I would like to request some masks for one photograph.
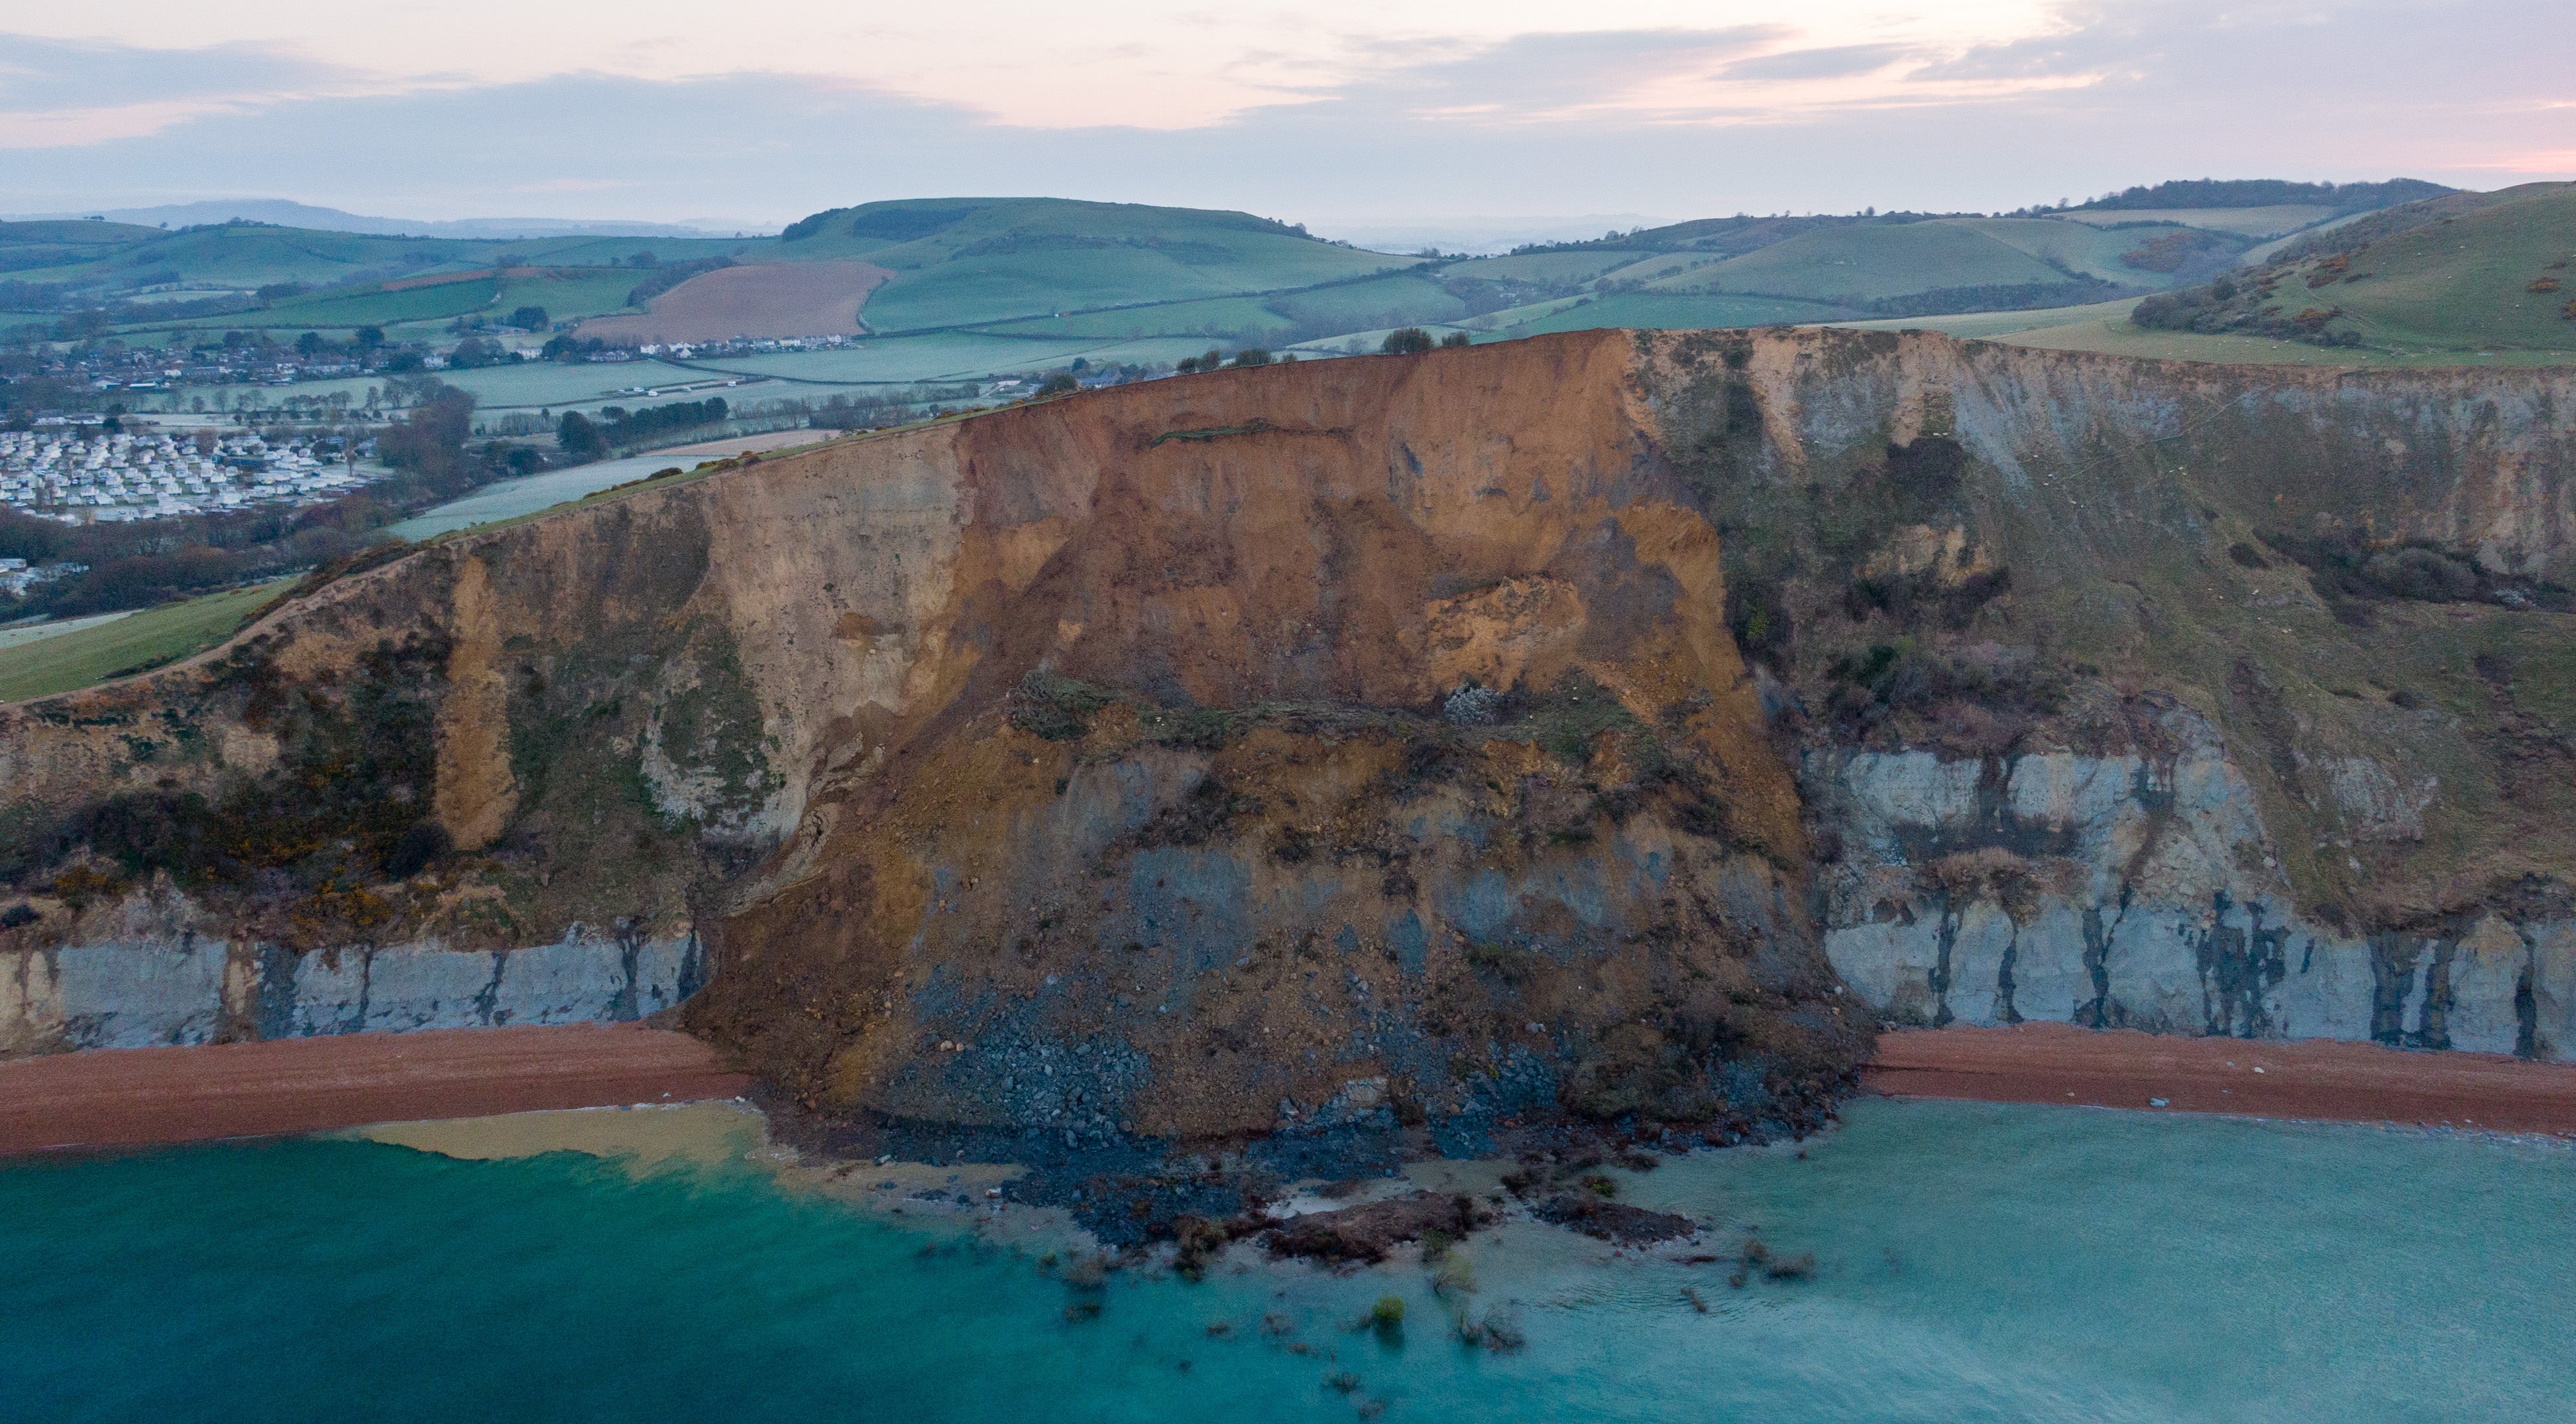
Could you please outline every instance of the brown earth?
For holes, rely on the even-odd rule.
[[[1882,1033],[1874,1061],[1863,1073],[1864,1085],[1890,1095],[1996,1102],[2147,1108],[2161,1098],[2169,1110],[2253,1116],[2465,1127],[2500,1131],[2576,1134],[2576,1065],[2540,1063],[2490,1054],[2412,1051],[2329,1040],[2269,1041],[2161,1036],[2126,1030],[2094,1031],[2063,1024],[2032,1023],[2009,1028],[1953,1028]]]
[[[855,261],[744,264],[703,273],[650,300],[647,314],[591,318],[578,327],[579,336],[621,342],[705,341],[738,337],[777,338],[855,333],[866,330],[858,315],[870,291],[893,275],[889,270]]]
[[[713,1050],[684,1034],[639,1028],[584,1025],[369,1034],[195,1047],[91,1051],[0,1063],[0,1155],[72,1149],[153,1146],[215,1139],[313,1132],[384,1122],[737,1097],[751,1080],[725,1068]]]

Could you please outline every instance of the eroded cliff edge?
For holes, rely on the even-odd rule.
[[[940,1121],[1215,1135],[1388,1114],[1462,1129],[1518,1112],[1790,1122],[1822,1110],[1878,1023],[2063,1018],[2185,1032],[2343,1036],[2565,1056],[2576,1046],[2571,627],[2576,391],[2557,373],[2329,373],[2162,365],[1870,333],[1575,334],[1419,357],[1332,361],[1167,381],[845,443],[443,544],[318,590],[213,657],[128,684],[0,712],[8,870],[37,919],[7,931],[24,986],[84,947],[221,954],[245,1003],[278,964],[576,942],[706,947],[716,971],[686,1019],[807,1102]],[[66,1041],[39,983],[10,1012],[19,1047]]]

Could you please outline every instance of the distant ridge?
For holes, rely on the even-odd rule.
[[[282,199],[226,199],[151,207],[23,215],[21,220],[97,217],[140,226],[177,228],[241,219],[301,229],[383,236],[426,236],[499,240],[582,235],[676,237],[767,236],[768,227],[754,223],[723,227],[623,221],[549,218],[484,218],[429,220],[376,217]]]
[[[2179,180],[2134,187],[2081,204],[2079,209],[2100,211],[2221,209],[2305,205],[2327,206],[2346,212],[2370,211],[2437,197],[2457,190],[2423,180],[2406,179],[2342,184],[2271,179],[2221,180]]]

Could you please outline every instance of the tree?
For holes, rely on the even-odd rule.
[[[296,339],[295,348],[301,356],[311,357],[321,352],[328,343],[317,331],[306,331]]]
[[[532,332],[546,329],[550,324],[548,313],[543,307],[531,305],[514,309],[509,319],[509,325]]]
[[[576,460],[595,460],[605,455],[607,448],[606,439],[596,425],[578,411],[567,411],[560,419],[556,441],[565,455]]]
[[[1427,331],[1419,327],[1405,327],[1390,332],[1381,345],[1382,354],[1412,354],[1431,351],[1435,344]]]
[[[1442,348],[1464,348],[1473,344],[1470,335],[1463,331],[1453,331],[1442,338],[1439,344]]]
[[[1259,348],[1247,348],[1238,352],[1232,364],[1239,367],[1260,366],[1270,364],[1273,358],[1267,350]]]
[[[363,352],[371,352],[385,345],[385,337],[381,328],[374,326],[361,326],[355,333],[353,339],[355,345]]]
[[[470,487],[474,479],[464,460],[464,444],[470,433],[474,399],[469,393],[429,378],[414,378],[404,393],[416,399],[405,419],[389,427],[378,440],[379,455],[387,465],[425,477],[435,492]]]

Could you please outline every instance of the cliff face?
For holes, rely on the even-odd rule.
[[[140,906],[225,951],[244,984],[367,949],[705,943],[715,972],[687,1020],[814,1104],[949,1121],[1214,1135],[1389,1114],[1463,1132],[1513,1112],[1794,1120],[1818,1109],[1865,1047],[1868,1024],[2062,1018],[2184,1032],[2356,1036],[2557,1056],[2576,1051],[2574,623],[2559,585],[2576,582],[2576,389],[2549,373],[2333,374],[2170,366],[1881,335],[1805,332],[1570,336],[1170,380],[836,445],[446,543],[320,589],[196,665],[0,713],[0,846],[36,920],[4,932],[21,955],[130,943]],[[226,1032],[297,1031],[235,1013]]]
[[[2329,373],[2165,365],[1906,339],[1736,342],[1666,339],[1650,368],[1666,449],[1703,496],[1727,550],[1734,622],[1797,757],[1810,822],[1822,829],[1820,917],[1837,970],[1893,1020],[1931,1024],[2046,1018],[2174,1032],[2343,1037],[2562,1057],[2576,1054],[2576,840],[2576,654],[2566,585],[2576,580],[2576,386],[2562,373]]]

